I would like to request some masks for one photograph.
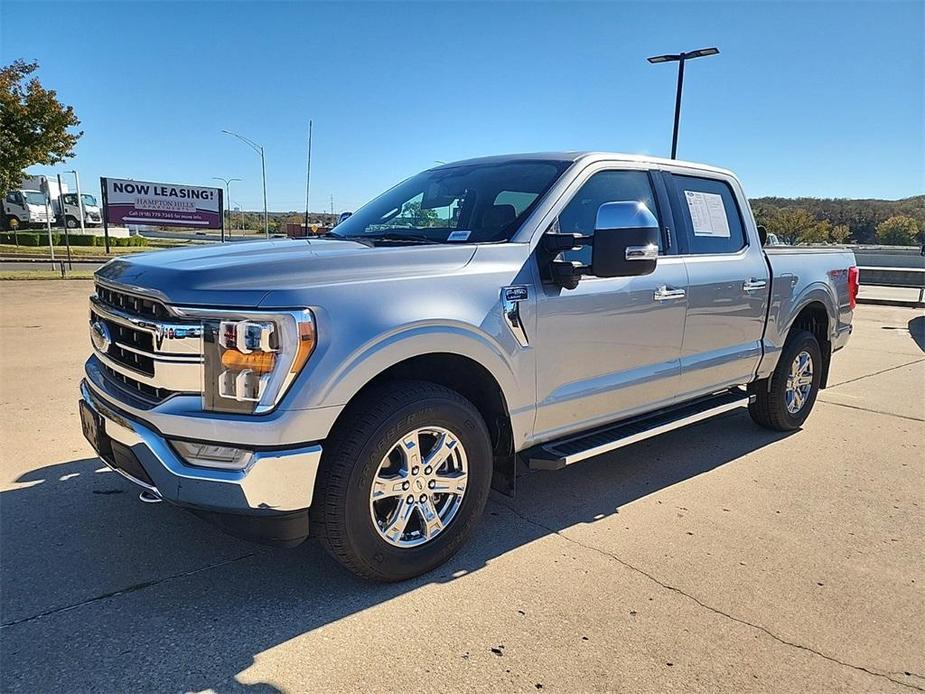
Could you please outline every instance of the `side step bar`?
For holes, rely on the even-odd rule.
[[[535,447],[528,452],[529,468],[536,470],[554,470],[694,423],[733,410],[747,406],[754,396],[749,396],[743,388],[733,388],[731,390],[637,417],[571,437],[554,441]]]

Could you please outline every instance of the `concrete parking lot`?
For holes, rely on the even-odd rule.
[[[915,309],[861,305],[852,342],[835,358],[829,385],[804,429],[789,436],[761,430],[743,413],[732,414],[556,472],[519,479],[516,499],[494,496],[476,538],[451,563],[429,575],[397,586],[361,582],[340,568],[312,541],[294,550],[272,550],[232,539],[184,512],[168,506],[141,504],[133,487],[103,466],[82,438],[75,405],[82,362],[89,349],[86,324],[89,281],[0,282],[0,421],[3,445],[0,472],[0,534],[2,557],[2,688],[3,692],[620,691],[925,691],[925,313]]]

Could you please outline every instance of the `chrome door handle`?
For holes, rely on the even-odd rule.
[[[625,250],[625,260],[629,261],[640,260],[656,260],[658,257],[658,246],[654,244],[647,244],[649,245],[637,246],[628,246]]]
[[[765,280],[761,280],[754,278],[745,281],[743,285],[743,290],[747,292],[763,289],[767,286],[767,282]]]
[[[671,300],[684,298],[686,295],[686,290],[682,289],[670,288],[664,285],[657,288],[654,294],[654,300],[659,301]]]

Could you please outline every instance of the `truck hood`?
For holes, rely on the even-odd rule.
[[[296,290],[325,285],[449,273],[464,267],[474,255],[475,245],[423,245],[373,248],[357,242],[328,239],[287,240],[243,242],[140,254],[113,259],[97,271],[96,276],[100,279],[156,295],[171,304],[193,306],[252,308],[260,306],[263,299],[273,290]]]

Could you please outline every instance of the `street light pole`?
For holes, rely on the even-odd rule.
[[[231,206],[230,199],[230,183],[236,181],[243,181],[239,178],[225,178],[216,176],[212,179],[223,181],[225,185],[225,204],[228,208],[229,230],[230,235],[231,223],[231,214],[230,210]],[[223,226],[222,243],[224,243],[224,224]],[[224,215],[224,209],[223,211],[223,217]]]
[[[307,170],[306,177],[306,189],[305,212],[305,233],[308,234],[309,224],[309,199],[312,147],[312,120],[310,120],[308,130]]]
[[[269,239],[268,215],[266,177],[265,157],[264,148],[260,145],[241,135],[228,130],[223,129],[221,132],[235,137],[243,142],[259,153],[261,160],[263,188],[264,210],[265,236]]]
[[[679,130],[685,61],[690,59],[715,55],[719,53],[718,47],[710,47],[682,53],[661,55],[647,58],[650,63],[678,62],[678,74],[671,153],[671,159],[676,159]]]
[[[671,159],[677,159],[677,146],[679,131],[680,115],[682,99],[683,83],[685,60],[683,56],[678,62],[678,72],[676,96],[671,151]]]

